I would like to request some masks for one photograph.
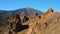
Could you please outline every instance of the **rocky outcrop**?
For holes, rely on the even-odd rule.
[[[51,29],[52,26],[58,23],[60,23],[60,13],[59,12],[54,12],[54,10],[52,8],[48,9],[48,11],[46,13],[43,13],[44,14],[38,15],[38,13],[34,13],[33,15],[26,15],[25,12],[23,12],[19,15],[19,14],[16,14],[10,18],[8,19],[9,25],[8,25],[5,27],[4,33],[8,34],[7,33],[9,34],[12,33],[12,34],[41,34],[44,33],[44,31],[48,31],[48,29]],[[15,16],[15,17],[14,17]],[[13,17],[14,17],[14,18]],[[5,31],[6,30],[6,31]]]

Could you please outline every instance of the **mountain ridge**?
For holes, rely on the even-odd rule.
[[[34,14],[36,11],[39,15],[39,13],[43,13],[43,12],[36,10],[32,8],[23,8],[21,9],[14,10],[10,11],[12,10],[8,11],[7,10],[3,11],[5,10],[0,10],[0,13],[16,13],[21,14],[19,13],[24,12],[28,14]]]

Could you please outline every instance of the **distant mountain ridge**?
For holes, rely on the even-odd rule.
[[[43,13],[43,12],[36,10],[32,8],[24,8],[20,9],[9,11],[4,10],[6,11],[2,10],[0,10],[0,14],[5,14],[3,15],[8,14],[15,13],[19,14],[23,12],[27,13],[25,14],[27,15],[31,15],[35,13],[38,13],[39,15]]]

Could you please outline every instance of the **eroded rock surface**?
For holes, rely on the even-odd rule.
[[[5,27],[5,29],[4,29],[4,34],[49,34],[49,33],[54,34],[54,33],[50,32],[52,28],[54,29],[55,27],[55,25],[58,26],[58,25],[56,25],[56,24],[59,24],[60,23],[60,13],[59,12],[54,12],[54,10],[52,8],[48,9],[48,11],[46,13],[43,13],[44,14],[38,15],[38,13],[34,13],[33,15],[27,15],[23,12],[20,15],[19,14],[16,14],[10,18],[8,19],[9,24]],[[53,27],[54,27],[54,28]],[[56,27],[57,28],[57,27]],[[49,31],[49,32],[48,32]]]

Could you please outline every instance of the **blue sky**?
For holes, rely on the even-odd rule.
[[[60,0],[0,0],[0,10],[14,10],[22,8],[29,7],[39,10],[45,12],[50,8],[53,8],[55,12],[56,11],[60,11]]]

